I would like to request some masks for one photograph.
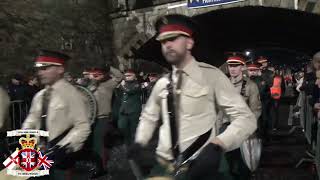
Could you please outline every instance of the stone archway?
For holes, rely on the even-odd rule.
[[[256,6],[279,8],[301,11],[305,11],[311,13],[320,14],[320,1],[316,0],[246,0],[241,2],[224,5],[195,9],[189,9],[184,5],[185,1],[181,1],[147,8],[124,12],[119,12],[110,14],[112,21],[114,31],[113,32],[114,42],[113,40],[114,53],[117,57],[117,61],[124,66],[130,66],[130,63],[133,57],[134,51],[140,47],[150,39],[154,34],[153,23],[158,17],[167,14],[177,13],[190,16],[194,16],[217,10],[239,7]]]

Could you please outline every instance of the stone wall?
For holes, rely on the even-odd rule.
[[[172,13],[179,13],[192,16],[215,10],[235,7],[250,6],[261,6],[276,7],[294,9],[296,0],[246,0],[242,2],[219,6],[195,9],[188,9],[184,6],[173,8],[169,8],[184,3],[187,1],[171,0],[148,0],[148,4],[143,0],[13,0],[0,0],[0,69],[1,73],[9,73],[19,71],[29,71],[32,67],[32,62],[36,54],[37,49],[45,48],[62,50],[74,57],[72,58],[70,68],[72,72],[78,73],[88,64],[103,61],[111,61],[115,64],[119,63],[121,68],[130,67],[134,60],[132,56],[134,51],[140,47],[154,35],[153,23],[160,16]],[[315,13],[320,13],[320,1],[313,3],[308,0],[298,0],[299,10]]]
[[[96,61],[110,60],[112,56],[111,42],[112,40],[110,21],[108,21],[108,8],[105,0],[100,0],[10,0],[0,0],[0,67],[1,73],[8,73],[20,71],[24,72],[32,69],[32,62],[36,54],[37,50],[43,48],[64,51],[73,57],[70,63],[70,70],[74,72],[80,72],[85,65]]]
[[[131,11],[119,12],[110,14],[110,18],[112,19],[113,29],[114,27],[113,33],[114,39],[113,43],[114,57],[122,66],[126,67],[130,66],[133,61],[132,59],[133,51],[137,49],[151,38],[155,33],[153,27],[155,20],[160,16],[167,14],[177,13],[184,14],[189,16],[193,16],[216,10],[236,7],[253,6],[278,7],[281,8],[292,9],[293,10],[297,8],[302,11],[306,11],[306,7],[311,4],[306,0],[298,0],[296,3],[296,0],[246,0],[241,2],[204,8],[194,9],[189,9],[185,6],[178,6],[186,2],[187,1],[170,1],[172,3],[162,4],[161,1],[160,0],[152,1],[162,5],[158,5],[140,9],[136,9]],[[315,13],[320,13],[320,2],[316,2],[310,12]],[[298,7],[294,6],[297,2]],[[179,7],[173,8],[169,8],[175,6]],[[168,0],[162,0],[168,2]]]

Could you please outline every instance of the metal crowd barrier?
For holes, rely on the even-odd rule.
[[[300,107],[299,114],[300,112],[299,118],[300,116],[300,124],[303,130],[305,130],[305,121],[306,123],[305,114],[305,102],[306,96],[304,92],[302,92],[299,94],[298,103],[297,101],[297,106]]]
[[[305,92],[301,92],[298,99],[297,104],[300,108],[299,113],[300,111],[299,119],[300,117],[300,126],[302,127],[303,131],[309,145],[310,143],[311,147],[313,143],[312,140],[312,126],[314,119],[313,120],[313,115],[312,108],[309,102],[309,100],[310,98],[306,96]],[[296,164],[296,168],[300,166],[302,163],[306,162],[313,163],[314,161],[314,157],[310,156],[307,158],[303,158]]]
[[[304,110],[304,119],[305,135],[309,144],[313,144],[314,143],[312,139],[312,127],[315,121],[313,111],[313,107],[311,107],[310,102],[310,98],[312,98],[307,96],[305,97]]]
[[[297,104],[300,108],[299,113],[301,114],[299,115],[300,121],[300,125],[302,128],[304,132],[306,138],[309,144],[312,144],[317,142],[313,142],[312,136],[313,130],[313,125],[316,121],[313,112],[313,108],[310,104],[311,97],[306,95],[304,92],[301,92],[299,96]]]
[[[20,129],[22,126],[22,124],[26,117],[29,111],[29,103],[25,101],[21,100],[14,100],[16,101],[11,101],[9,110],[10,118],[10,125],[9,129],[12,130]],[[11,143],[17,142],[17,138],[8,138],[8,142],[10,146]]]
[[[316,118],[313,112],[313,108],[310,104],[310,101],[312,97],[308,96],[306,96],[304,92],[301,92],[300,107],[300,120],[301,126],[304,130],[305,136],[308,142],[311,146],[315,153],[315,155],[310,154],[309,157],[311,158],[304,158],[300,161],[296,167],[304,161],[304,162],[308,162],[315,163],[319,180],[320,180],[320,129],[320,123],[317,117]],[[314,125],[318,126],[317,132],[313,132],[315,131]],[[313,134],[316,134],[316,137],[312,137]]]
[[[12,125],[11,123],[11,128],[13,129],[17,129],[21,128],[21,126],[28,113],[29,109],[29,106],[27,102],[22,100],[14,100],[16,101],[11,101],[10,108],[10,114]]]

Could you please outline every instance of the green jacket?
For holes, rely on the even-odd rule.
[[[142,108],[142,103],[141,99],[142,91],[140,84],[136,81],[132,81],[134,82],[126,82],[125,85],[122,85],[119,87],[121,92],[121,99],[119,112],[122,114],[140,113]]]

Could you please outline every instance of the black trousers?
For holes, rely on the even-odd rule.
[[[268,131],[271,130],[272,130],[272,121],[271,110],[272,110],[271,106],[272,102],[271,98],[265,98],[263,99],[262,100],[262,122],[261,127],[262,131],[262,135],[264,138],[268,138]]]
[[[279,114],[280,100],[277,100],[273,99],[272,102],[272,110],[273,114],[272,121],[272,126],[271,124],[272,129],[275,129],[279,127]]]

